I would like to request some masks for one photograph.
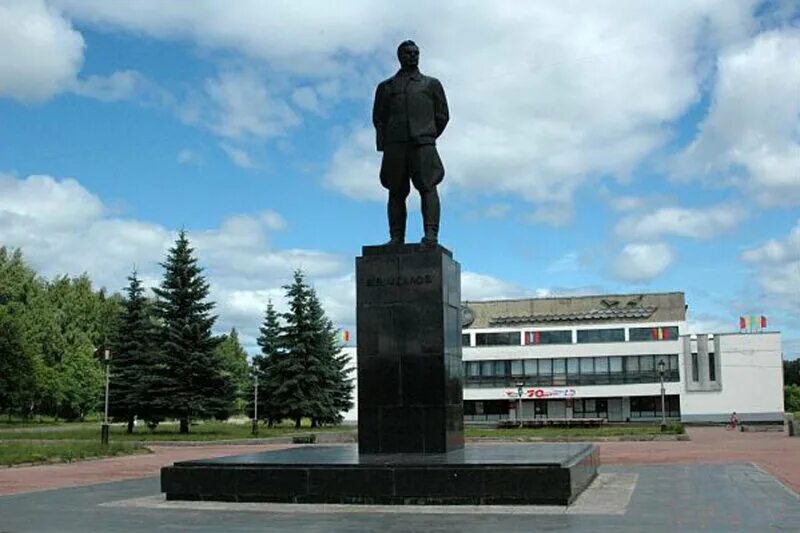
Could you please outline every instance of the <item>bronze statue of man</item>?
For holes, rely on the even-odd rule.
[[[381,184],[389,191],[388,214],[390,238],[388,245],[404,244],[407,214],[406,201],[412,183],[420,193],[424,232],[422,243],[428,245],[437,244],[440,218],[440,203],[436,187],[444,178],[444,169],[436,148],[436,139],[442,134],[449,120],[448,106],[442,85],[437,79],[421,74],[418,68],[419,49],[413,41],[408,40],[398,45],[397,54],[401,67],[394,76],[380,83],[376,90],[373,112],[373,123],[376,130],[377,150],[384,152],[380,173]]]

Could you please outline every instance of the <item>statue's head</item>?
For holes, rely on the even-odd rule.
[[[397,51],[398,60],[403,68],[415,68],[418,66],[419,56],[419,49],[415,42],[411,40],[406,40],[399,44]]]

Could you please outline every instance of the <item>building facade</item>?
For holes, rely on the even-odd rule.
[[[778,332],[687,335],[686,306],[683,292],[668,293],[547,298],[474,302],[465,302],[463,309],[464,418],[467,422],[522,418],[601,418],[612,422],[657,421],[662,417],[661,382],[663,373],[666,417],[689,422],[724,422],[735,411],[742,421],[782,421],[783,411],[781,341]]]

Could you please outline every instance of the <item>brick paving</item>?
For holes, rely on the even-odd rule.
[[[699,428],[687,428],[691,441],[605,442],[600,443],[601,463],[606,465],[707,464],[753,463],[769,472],[797,494],[800,494],[800,438],[788,438],[782,433],[756,433],[727,431],[723,428]],[[153,454],[112,458],[64,464],[9,468],[0,468],[0,495],[88,485],[139,478],[157,476],[162,467],[177,461],[234,455],[287,448],[288,445],[275,444],[271,445],[216,445],[185,447],[152,446]]]
[[[151,446],[152,454],[127,456],[70,463],[6,468],[0,468],[0,496],[11,494],[80,486],[154,476],[159,474],[161,468],[177,461],[200,459],[281,449],[291,447],[287,445],[277,444],[273,445],[220,445],[198,446]]]
[[[634,464],[641,465],[664,464],[708,464],[753,463],[772,474],[793,491],[800,496],[800,438],[789,438],[784,433],[772,432],[743,432],[727,430],[721,427],[691,427],[687,429],[691,441],[615,442],[604,442],[599,444],[601,464]]]

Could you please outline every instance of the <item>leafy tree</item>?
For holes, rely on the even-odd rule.
[[[280,342],[281,328],[278,314],[269,300],[263,322],[259,330],[260,334],[257,341],[262,353],[253,358],[253,373],[258,374],[258,409],[259,419],[266,420],[269,427],[287,416],[281,408],[277,391],[280,385],[280,377],[275,364],[280,356]],[[249,413],[252,417],[252,404]],[[249,393],[252,398],[252,386]]]
[[[154,290],[157,296],[156,310],[162,324],[160,357],[152,372],[152,389],[154,408],[163,415],[180,419],[180,433],[188,433],[191,420],[197,417],[209,416],[229,408],[228,388],[229,384],[222,361],[214,352],[219,340],[212,335],[212,327],[217,317],[210,313],[215,304],[207,300],[209,288],[186,237],[186,233],[182,230],[162,266],[165,270],[164,277],[159,287]]]
[[[112,343],[112,353],[109,409],[112,416],[127,422],[127,433],[133,433],[135,417],[147,419],[151,413],[150,371],[155,361],[156,353],[157,330],[151,316],[152,308],[144,294],[144,289],[135,269],[128,278],[129,282],[116,336]]]
[[[784,385],[796,385],[800,386],[800,357],[790,361],[785,359],[783,362],[783,367]]]
[[[786,412],[800,412],[800,385],[788,385],[784,387],[784,408]]]
[[[239,413],[243,412],[244,403],[249,389],[253,389],[250,385],[250,370],[247,359],[247,353],[240,343],[237,330],[233,327],[228,335],[223,335],[216,349],[216,355],[221,361],[227,377],[228,387],[228,403],[235,406],[235,410]],[[227,418],[223,412],[217,414],[218,417]]]
[[[35,384],[35,368],[29,352],[25,349],[22,331],[16,318],[5,307],[0,305],[0,411],[5,411],[10,415],[15,412],[24,414],[28,412],[32,403]]]

